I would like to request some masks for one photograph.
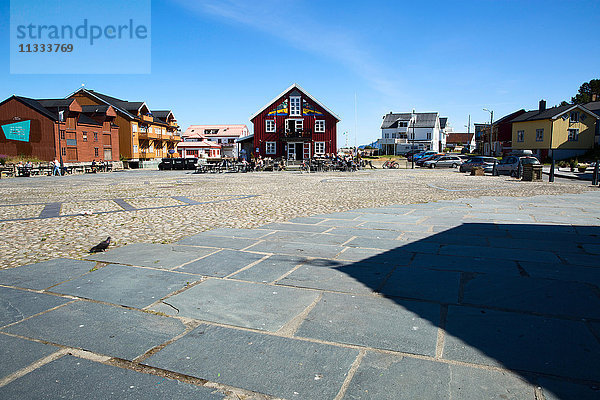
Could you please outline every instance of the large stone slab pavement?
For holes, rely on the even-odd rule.
[[[576,195],[468,199],[355,210],[302,217],[253,229],[221,228],[181,240],[176,244],[132,244],[79,260],[59,259],[0,271],[0,398],[82,397],[91,391],[97,397],[218,399],[239,392],[248,398],[323,399],[596,399],[600,392],[600,197],[595,191]]]

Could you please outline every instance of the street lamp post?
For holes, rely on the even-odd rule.
[[[492,136],[493,118],[493,111],[492,111],[485,108],[482,110],[489,112],[491,116],[490,117],[490,128],[489,137],[488,144],[489,142],[489,147],[490,157],[492,154]]]
[[[415,111],[414,109],[410,117],[410,121],[412,125],[413,131],[413,133],[410,139],[411,140],[410,149],[411,157],[410,155],[410,160],[412,165],[411,169],[415,169],[415,121],[417,118],[416,114],[415,116]]]

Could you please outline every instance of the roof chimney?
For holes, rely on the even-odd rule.
[[[542,100],[539,101],[539,112],[542,112],[546,110],[546,101],[542,99]]]

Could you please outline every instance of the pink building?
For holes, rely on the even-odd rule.
[[[177,149],[178,153],[184,158],[221,158],[221,145],[207,140],[195,140],[193,141],[183,141],[177,144]]]
[[[221,146],[221,157],[227,157],[236,158],[239,156],[237,140],[238,138],[248,136],[249,132],[248,127],[243,124],[237,124],[235,125],[192,125],[181,135],[183,141],[180,145],[186,142],[196,142],[204,140]]]

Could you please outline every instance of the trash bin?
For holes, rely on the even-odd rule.
[[[525,181],[541,181],[542,179],[542,165],[526,164],[524,166],[523,164],[522,180]]]

